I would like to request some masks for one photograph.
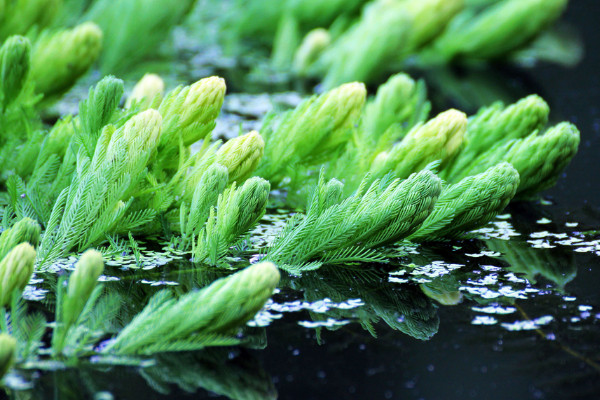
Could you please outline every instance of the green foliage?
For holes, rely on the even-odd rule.
[[[460,178],[479,173],[501,162],[509,162],[520,174],[520,183],[517,193],[517,197],[530,197],[543,190],[553,186],[560,172],[565,168],[576,153],[580,142],[580,135],[578,129],[570,123],[564,122],[549,129],[541,135],[536,130],[523,138],[501,141],[483,152],[474,159],[471,164],[452,176],[449,180],[453,182]]]
[[[10,305],[14,291],[21,293],[29,281],[33,272],[34,265],[33,265],[36,255],[34,248],[28,243],[21,243],[13,248],[4,256],[0,262],[0,309]]]
[[[190,292],[177,299],[167,290],[159,291],[148,304],[101,352],[107,354],[149,354],[161,352],[199,349],[207,346],[230,345],[240,342],[235,336],[242,325],[256,314],[272,294],[279,280],[279,272],[272,263],[263,262],[249,267],[226,278],[219,279],[201,290]]]
[[[468,231],[484,225],[491,220],[503,210],[514,196],[519,186],[519,174],[509,163],[501,163],[480,174],[467,177],[456,184],[445,186],[431,213],[419,229],[409,237],[410,240],[421,241],[456,238]]]
[[[46,266],[58,257],[63,256],[73,249],[83,250],[105,240],[106,234],[127,232],[152,220],[155,214],[153,210],[144,210],[127,213],[133,200],[132,196],[146,173],[146,168],[159,140],[162,119],[156,110],[148,110],[136,115],[119,128],[109,125],[102,130],[92,158],[80,151],[77,157],[77,169],[69,186],[62,190],[54,205],[39,251],[39,259],[42,266]]]
[[[36,91],[50,98],[61,95],[74,84],[76,80],[86,72],[99,57],[102,46],[103,33],[97,25],[87,22],[72,29],[59,31],[54,33],[47,31],[42,32],[35,42],[32,50],[31,73],[31,78],[35,84]]]
[[[465,114],[456,110],[448,110],[432,119],[425,124],[419,124],[409,131],[401,141],[395,144],[387,151],[382,152],[377,155],[371,164],[370,171],[375,177],[380,177],[392,170],[400,178],[406,178],[412,173],[420,171],[433,162],[438,161],[442,163],[442,168],[447,160],[451,158],[459,149],[466,131],[467,119]]]
[[[111,73],[124,72],[147,57],[156,54],[156,49],[168,36],[174,26],[180,23],[195,3],[195,0],[182,0],[174,2],[167,0],[153,0],[149,1],[141,0],[96,0],[83,19],[93,21],[99,25],[104,34],[104,43],[103,50],[100,60],[101,73]]]
[[[16,34],[23,35],[34,29],[41,29],[46,27],[52,23],[62,6],[63,0],[11,0],[9,1],[3,0],[0,6],[0,43],[8,37]]]
[[[441,181],[429,171],[423,171],[404,180],[385,178],[368,185],[368,179],[364,180],[355,194],[343,200],[341,183],[333,180],[326,183],[322,175],[311,197],[306,215],[302,214],[295,214],[268,250],[266,259],[275,262],[282,268],[295,272],[318,268],[324,263],[341,263],[355,261],[385,261],[374,248],[406,238],[418,228],[431,212],[440,193]]]
[[[278,118],[273,116],[267,119],[261,131],[261,135],[264,139],[265,143],[264,155],[257,169],[256,174],[267,179],[275,186],[279,184],[286,175],[287,170],[296,166],[296,164],[309,165],[317,164],[329,158],[344,146],[351,137],[353,127],[357,122],[366,97],[366,90],[363,84],[357,83],[350,83],[325,93],[319,96],[314,96],[306,100],[293,110],[284,114]]]
[[[427,119],[431,106],[426,96],[426,88],[423,81],[416,82],[406,74],[398,74],[389,78],[387,82],[378,87],[376,95],[367,101],[361,120],[361,124],[357,134],[359,146],[382,151],[404,136],[411,128]]]
[[[436,56],[448,60],[459,57],[482,59],[501,57],[527,43],[561,15],[569,0],[502,0],[480,7],[469,7],[452,21],[445,32],[435,41],[433,48]]]
[[[205,227],[198,236],[198,241],[193,253],[195,262],[206,262],[216,266],[231,247],[238,243],[258,222],[265,212],[270,190],[270,182],[258,177],[253,177],[246,181],[239,189],[235,182],[219,196],[216,208],[212,207]]]
[[[228,179],[227,169],[219,164],[213,164],[204,173],[196,187],[190,204],[183,202],[180,208],[180,220],[181,238],[178,247],[183,250],[188,249],[199,235],[208,219],[212,208],[217,203],[219,196],[223,191],[227,185]]]
[[[247,179],[252,174],[259,164],[264,152],[264,141],[258,132],[253,131],[249,133],[229,140],[224,145],[220,147],[216,155],[216,161],[227,168],[229,176],[230,183],[236,182],[241,183]]]
[[[481,108],[476,115],[469,118],[463,147],[458,154],[441,174],[450,181],[455,181],[466,176],[465,171],[471,167],[475,159],[499,143],[515,139],[523,138],[534,132],[542,130],[548,121],[549,107],[545,101],[536,95],[532,95],[506,107],[502,102],[497,102],[488,107]]]
[[[11,250],[20,243],[26,242],[33,246],[37,246],[40,238],[41,228],[39,224],[30,218],[25,217],[8,229],[4,230],[0,236],[0,259],[4,258],[8,253]]]
[[[399,63],[408,55],[412,54],[442,31],[446,25],[462,7],[462,0],[425,0],[417,2],[410,2],[379,0],[369,3],[364,9],[361,18],[338,38],[322,55],[315,63],[313,68],[324,76],[324,85],[329,88],[350,81],[357,80],[366,82],[376,80],[390,70],[390,64]],[[369,53],[369,57],[363,56]]]
[[[8,106],[18,98],[24,87],[29,73],[31,45],[27,38],[19,36],[12,36],[4,43],[0,49],[0,103],[3,113]]]
[[[79,107],[80,134],[79,137],[83,145],[89,156],[91,156],[97,140],[103,127],[110,122],[120,102],[124,90],[122,81],[111,76],[107,76],[100,81],[94,88],[90,88],[89,94],[87,99],[80,102]]]

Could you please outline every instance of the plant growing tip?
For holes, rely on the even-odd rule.
[[[6,40],[0,49],[0,104],[3,111],[18,98],[26,83],[30,68],[30,58],[31,46],[30,42],[27,38],[20,36],[13,36]]]
[[[224,145],[220,147],[216,155],[216,162],[228,168],[229,179],[229,183],[236,182],[239,184],[243,183],[254,171],[258,165],[263,155],[265,142],[257,131],[252,131],[246,134],[229,140]]]
[[[19,221],[11,227],[2,232],[0,236],[0,259],[4,258],[8,252],[20,243],[27,242],[33,246],[37,246],[41,235],[41,227],[36,221],[26,217]]]
[[[155,74],[145,74],[141,80],[135,85],[125,104],[125,109],[135,108],[139,110],[144,110],[150,108],[157,108],[161,102],[164,94],[165,84],[161,77]]]
[[[80,259],[75,266],[75,272],[70,276],[62,307],[62,322],[67,326],[72,326],[77,320],[97,283],[97,281],[104,269],[104,265],[101,253],[95,250],[91,249],[83,253]]]
[[[0,262],[0,307],[5,307],[10,305],[14,291],[22,291],[28,283],[33,273],[34,264],[36,253],[33,247],[28,243],[21,243],[13,248]]]
[[[42,93],[47,97],[58,95],[63,93],[71,87],[79,77],[85,73],[97,59],[100,53],[102,45],[102,32],[96,24],[90,22],[86,22],[72,29],[51,33],[44,31],[36,41],[32,53],[31,77],[38,93]]]

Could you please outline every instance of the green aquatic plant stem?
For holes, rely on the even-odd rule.
[[[353,128],[358,119],[366,98],[366,87],[361,83],[356,82],[344,85],[318,96],[314,96],[306,100],[293,110],[285,114],[279,118],[273,117],[267,120],[260,132],[265,142],[264,155],[254,175],[260,176],[270,181],[272,185],[277,186],[285,177],[288,170],[297,164],[304,165],[314,165],[328,159],[343,147],[351,137]]]
[[[428,241],[458,238],[466,232],[484,225],[504,210],[510,201],[515,195],[519,186],[519,175],[516,169],[507,163],[501,163],[480,174],[467,177],[456,184],[444,187],[437,202],[434,207],[432,212],[417,231],[407,239],[415,241]]]
[[[41,229],[40,225],[35,221],[30,218],[23,218],[11,227],[3,231],[0,237],[0,259],[4,258],[11,250],[21,243],[26,242],[33,246],[37,246],[40,239]]]
[[[99,57],[102,46],[102,32],[99,27],[91,22],[87,22],[69,30],[65,30],[54,33],[45,30],[37,39],[32,50],[31,78],[35,84],[36,92],[44,94],[46,98],[52,98],[62,94],[74,84],[76,80],[86,72]]]
[[[242,186],[238,187],[234,183],[219,196],[216,208],[212,207],[205,226],[198,236],[198,240],[193,252],[194,262],[206,262],[212,265],[217,265],[231,247],[240,241],[258,222],[265,212],[270,190],[270,182],[258,177],[253,177],[246,181]]]
[[[54,205],[40,248],[39,261],[41,266],[45,266],[73,249],[83,250],[104,241],[107,233],[115,232],[127,232],[152,220],[154,216],[153,209],[126,214],[133,200],[132,196],[144,176],[149,161],[155,150],[160,137],[162,121],[160,114],[155,110],[147,110],[133,117],[118,130],[110,124],[103,129],[91,159],[79,151],[76,171],[68,187],[62,190]]]
[[[0,262],[0,308],[8,307],[11,303],[13,294],[16,291],[22,292],[25,287],[28,283],[33,273],[34,262],[36,255],[34,248],[28,243],[22,243],[16,246],[5,255]]]
[[[61,303],[57,306],[57,315],[54,332],[52,338],[52,349],[55,354],[61,354],[65,346],[65,340],[71,328],[76,325],[97,283],[98,278],[102,274],[104,267],[102,256],[99,252],[90,249],[83,253],[81,257],[75,266],[75,270],[70,276],[66,290],[59,298]]]
[[[4,112],[9,105],[17,100],[23,89],[28,78],[30,67],[30,62],[31,44],[27,38],[20,36],[13,36],[6,40],[0,48],[0,99],[1,111]]]
[[[296,272],[318,268],[324,263],[335,263],[357,261],[384,261],[374,248],[401,240],[415,231],[431,212],[440,193],[442,183],[431,171],[423,171],[404,180],[386,178],[369,183],[368,178],[363,181],[355,194],[342,201],[342,184],[335,180],[326,183],[322,175],[309,203],[306,215],[295,214],[283,230],[268,249],[266,259],[275,262],[282,268]]]
[[[560,16],[568,4],[568,0],[501,0],[493,2],[479,10],[475,7],[470,7],[453,19],[449,26],[433,45],[432,58],[441,58],[445,61],[449,61],[455,58],[489,59],[501,57],[532,40],[537,34]]]
[[[219,279],[201,290],[190,292],[176,299],[169,291],[164,290],[156,294],[147,305],[101,352],[105,354],[150,354],[158,352],[198,349],[210,345],[232,344],[238,341],[234,336],[241,327],[259,311],[273,292],[280,278],[278,270],[273,263],[263,262],[251,266],[226,278]]]
[[[226,167],[228,171],[230,183],[236,182],[239,184],[243,183],[254,171],[257,167],[263,155],[265,143],[260,135],[257,131],[252,131],[247,134],[228,140],[224,145],[220,147],[216,155],[216,162]]]
[[[228,184],[228,177],[227,168],[219,164],[215,163],[210,166],[203,175],[194,191],[191,203],[183,202],[180,208],[180,220],[181,238],[177,248],[183,250],[188,249],[197,238],[207,222],[212,207],[217,204],[220,195]]]

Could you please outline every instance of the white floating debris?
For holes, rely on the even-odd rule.
[[[498,323],[497,319],[493,317],[487,316],[476,316],[471,322],[472,325],[493,325]]]
[[[481,307],[472,307],[473,312],[474,311],[481,312],[488,314],[502,314],[500,315],[508,314],[512,313],[516,311],[516,308],[512,307],[504,307],[497,305],[489,305],[491,306]]]
[[[341,326],[342,326],[347,324],[351,322],[347,320],[336,320],[332,318],[329,318],[325,321],[299,321],[297,324],[306,328],[328,327]]]
[[[536,221],[536,223],[541,224],[548,224],[552,222],[551,220],[544,217],[545,218],[542,218]]]
[[[548,315],[532,320],[520,321],[516,321],[512,323],[502,323],[501,326],[510,331],[514,331],[533,330],[538,328],[541,326],[546,325],[552,321],[554,317]]]

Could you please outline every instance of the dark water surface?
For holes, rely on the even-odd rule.
[[[250,331],[254,348],[217,349],[191,354],[162,355],[156,364],[147,368],[90,366],[27,376],[36,382],[34,388],[17,394],[15,398],[50,399],[189,399],[229,398],[240,399],[561,399],[600,399],[600,235],[589,231],[600,229],[599,153],[600,149],[600,32],[598,28],[599,0],[572,0],[564,20],[576,28],[585,46],[585,58],[573,69],[544,64],[528,70],[502,70],[500,84],[521,95],[537,92],[550,103],[552,121],[568,120],[579,126],[582,136],[580,151],[559,181],[545,196],[552,204],[536,202],[512,205],[482,237],[516,234],[508,241],[502,239],[476,240],[417,250],[415,254],[397,260],[398,266],[412,262],[426,267],[395,274],[376,265],[366,272],[326,268],[316,274],[297,279],[284,279],[281,291],[254,322],[257,326]],[[139,295],[141,300],[153,292],[152,282],[196,282],[203,277],[188,277],[174,266],[152,271]]]

